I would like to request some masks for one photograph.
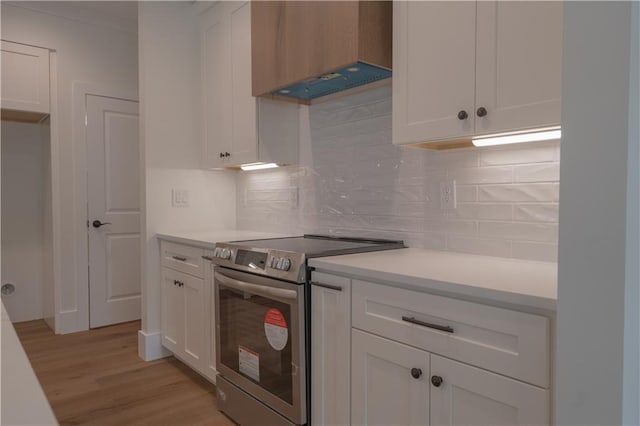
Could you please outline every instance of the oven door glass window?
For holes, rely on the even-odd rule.
[[[220,360],[222,364],[245,377],[275,396],[289,404],[293,403],[294,372],[292,365],[292,346],[298,343],[291,329],[292,321],[292,305],[259,295],[218,284]]]

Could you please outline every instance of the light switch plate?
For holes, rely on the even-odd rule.
[[[172,207],[189,207],[189,194],[188,190],[184,189],[172,189]]]

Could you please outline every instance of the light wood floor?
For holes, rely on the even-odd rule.
[[[172,357],[146,363],[137,356],[137,331],[141,328],[138,321],[77,333],[56,336],[42,320],[13,324],[60,425],[234,425],[226,417],[217,411],[214,386],[180,362]]]

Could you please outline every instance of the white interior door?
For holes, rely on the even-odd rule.
[[[141,311],[140,232],[138,112],[138,102],[88,95],[86,103],[87,113],[86,137],[88,161],[88,208],[90,328],[139,319]]]

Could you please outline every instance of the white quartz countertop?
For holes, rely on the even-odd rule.
[[[0,345],[1,359],[0,379],[1,385],[1,415],[0,424],[5,425],[57,425],[58,423],[39,383],[8,316],[3,303],[0,303],[1,319],[1,341]]]
[[[287,237],[291,235],[286,235],[254,231],[238,230],[220,230],[216,231],[188,232],[160,232],[156,234],[159,239],[172,242],[213,249],[217,242],[236,241],[256,239],[277,238]]]
[[[310,259],[308,264],[319,270],[331,271],[356,277],[366,280],[379,281],[393,285],[449,295],[495,302],[548,311],[555,311],[557,296],[557,263],[531,261],[408,248],[387,251]]]

